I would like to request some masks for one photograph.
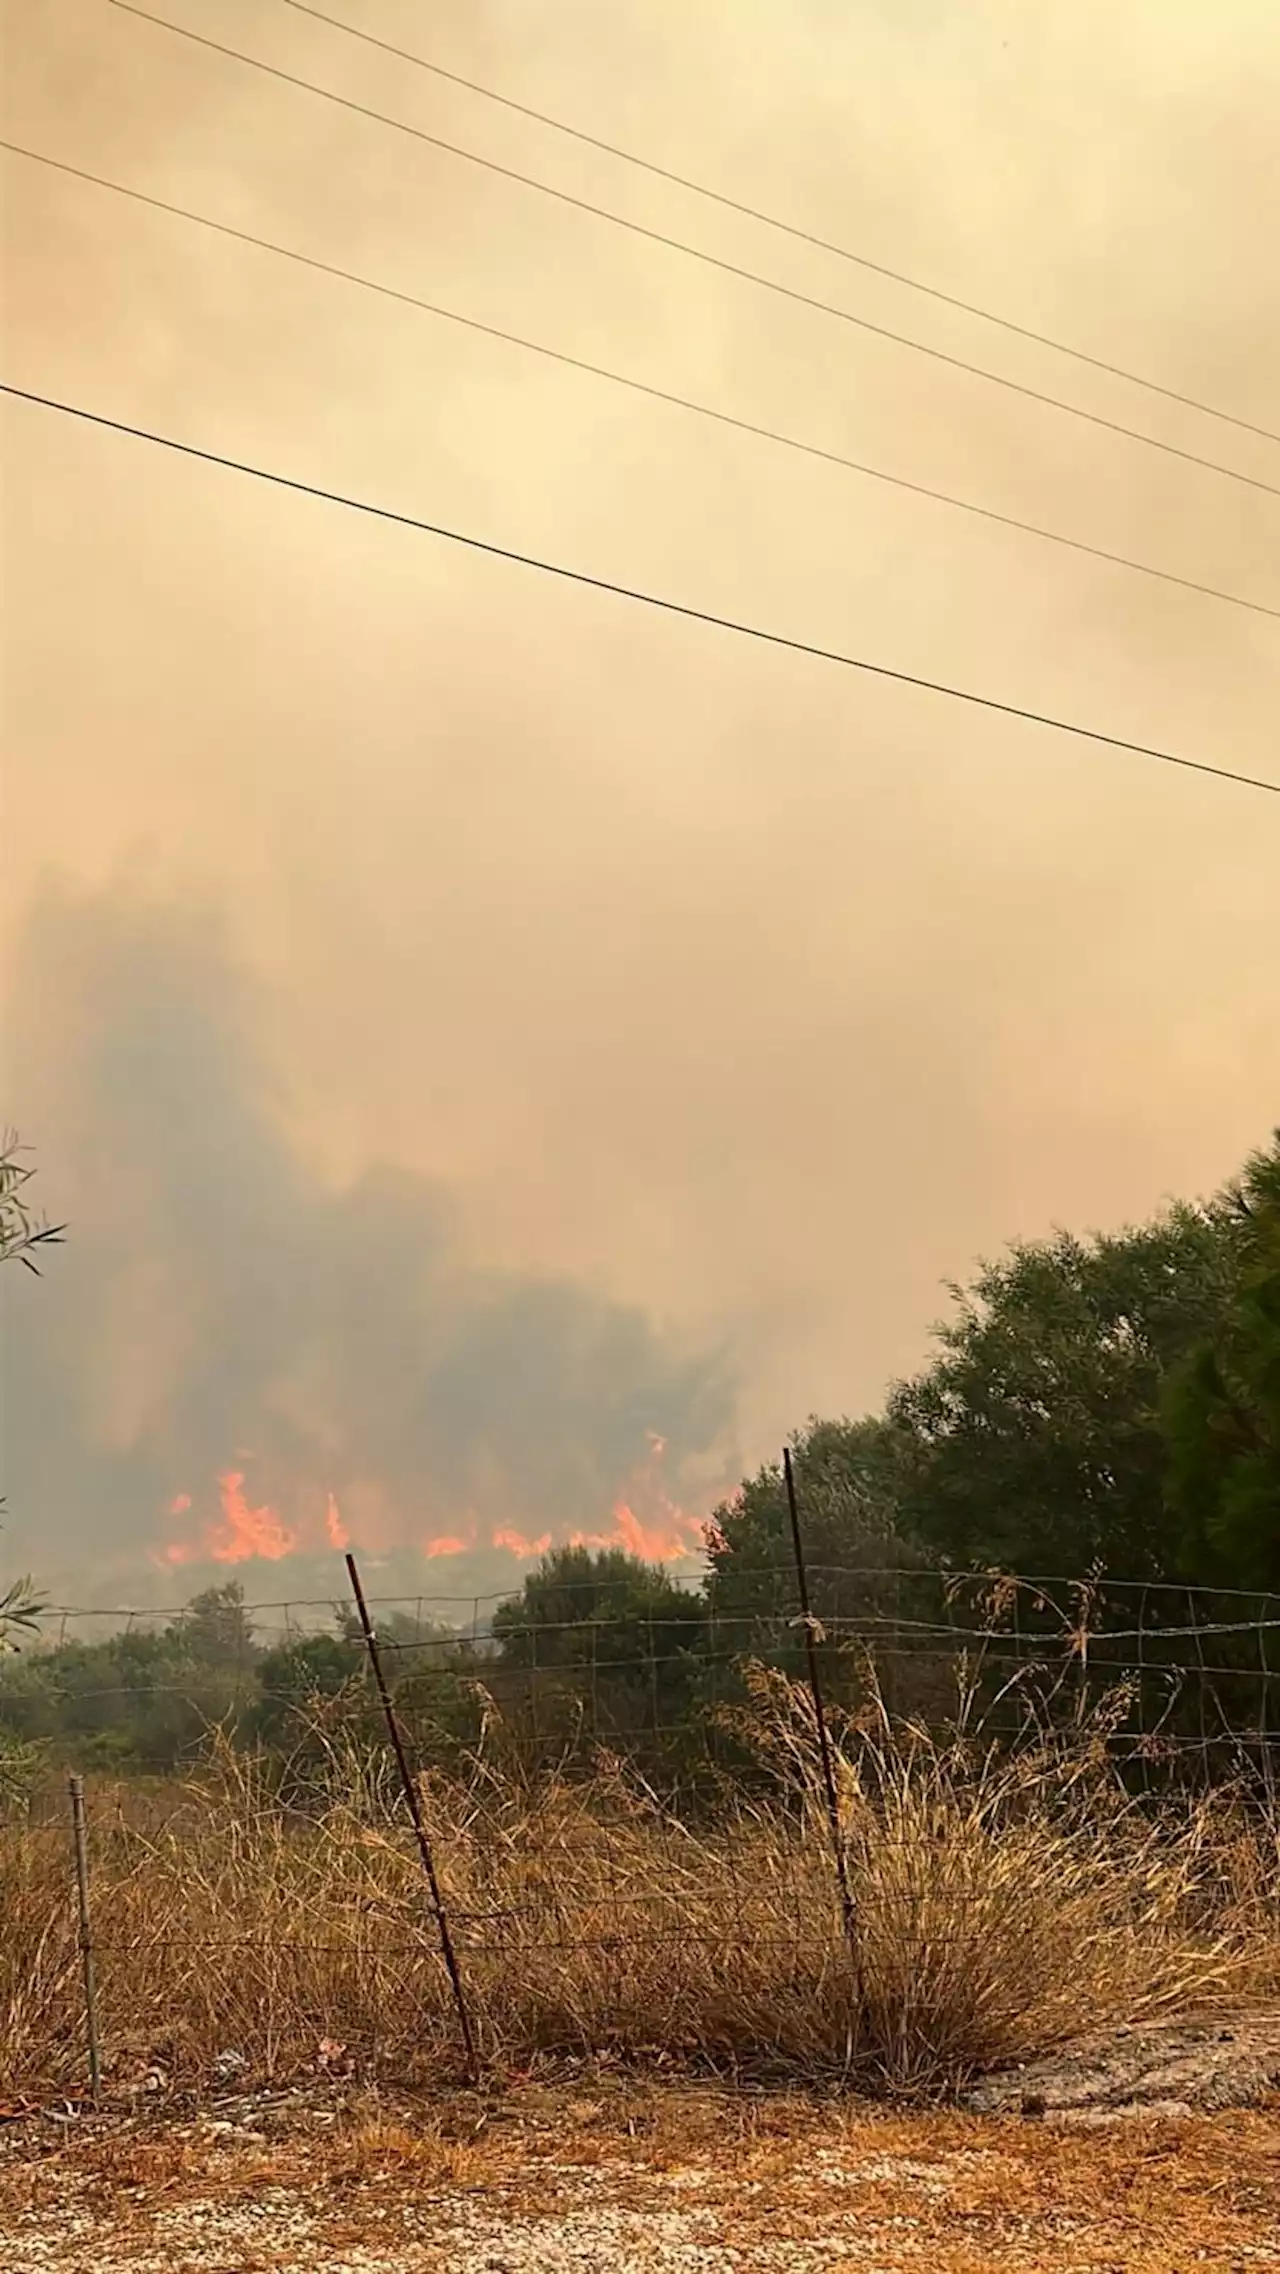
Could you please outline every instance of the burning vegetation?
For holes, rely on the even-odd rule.
[[[250,1498],[244,1469],[229,1469],[217,1478],[217,1512],[202,1520],[192,1495],[186,1491],[174,1495],[166,1510],[167,1539],[152,1551],[153,1562],[168,1569],[204,1565],[238,1566],[373,1545],[380,1553],[399,1547],[428,1561],[481,1554],[509,1557],[524,1565],[535,1563],[556,1545],[604,1550],[617,1548],[653,1564],[685,1564],[705,1552],[705,1521],[688,1515],[667,1493],[662,1474],[665,1440],[650,1432],[648,1459],[634,1471],[614,1505],[607,1525],[595,1531],[564,1527],[558,1542],[549,1528],[534,1537],[505,1522],[485,1523],[474,1514],[451,1530],[417,1532],[380,1512],[374,1516],[371,1539],[354,1521],[349,1525],[333,1492],[293,1495],[297,1513],[287,1521],[276,1505]]]

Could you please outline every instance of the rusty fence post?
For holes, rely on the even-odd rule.
[[[856,1980],[861,1978],[856,1926],[856,1911],[849,1878],[848,1861],[841,1829],[833,1760],[816,1649],[816,1634],[820,1631],[811,1611],[807,1572],[791,1451],[789,1445],[783,1452],[783,1467],[800,1607],[800,1624],[803,1630],[809,1682],[818,1737],[825,1798],[845,1929]]]
[[[345,1560],[370,1663],[381,1703],[405,1801],[411,1818],[452,1993],[468,2067],[473,2082],[479,2078],[479,2064],[471,2020],[427,1828],[422,1813],[418,1792],[410,1769],[405,1744],[388,1687],[375,1632],[353,1554],[347,1552]]]
[[[91,1928],[84,1786],[82,1775],[70,1774],[68,1786],[70,1802],[76,1881],[78,1920],[78,1942],[80,1950],[92,2103],[95,2109],[99,2108],[101,2096],[101,2064],[97,2009],[96,1970]]]

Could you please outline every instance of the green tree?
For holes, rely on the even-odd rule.
[[[817,1646],[824,1692],[832,1703],[855,1709],[868,1702],[868,1658],[874,1662],[876,1691],[891,1714],[944,1714],[954,1701],[953,1652],[946,1632],[940,1646],[935,1637],[947,1614],[946,1587],[901,1515],[904,1450],[898,1429],[881,1417],[836,1422],[813,1420],[792,1442],[792,1461],[811,1608],[819,1623]],[[708,1608],[713,1645],[730,1663],[713,1685],[712,1703],[739,1703],[747,1661],[763,1659],[803,1682],[808,1675],[789,1509],[781,1465],[766,1466],[717,1512],[709,1536]]]
[[[334,1746],[354,1743],[363,1754],[372,1754],[379,1746],[381,1733],[374,1704],[362,1679],[365,1665],[363,1646],[350,1632],[338,1631],[291,1637],[264,1652],[258,1662],[256,1695],[244,1727],[244,1736],[279,1761],[283,1796],[296,1802],[323,1788],[332,1766]]]
[[[228,1636],[226,1615],[244,1607],[225,1600],[229,1590],[217,1589],[193,1604],[191,1627],[182,1615],[160,1630],[134,1626],[93,1643],[70,1641],[0,1664],[0,1730],[19,1742],[40,1744],[55,1757],[83,1766],[166,1772],[199,1753],[216,1724],[238,1728],[246,1716],[256,1689],[256,1652],[246,1660]]]
[[[386,1755],[386,1729],[378,1697],[371,1681],[362,1629],[354,1611],[338,1608],[333,1631],[290,1637],[264,1653],[258,1663],[257,1696],[243,1734],[283,1761],[285,1791],[294,1798],[331,1790],[336,1765]],[[383,1670],[416,1767],[457,1766],[464,1751],[476,1740],[481,1714],[475,1690],[476,1659],[468,1641],[449,1626],[394,1609],[377,1618],[377,1633]]]
[[[698,1693],[705,1648],[705,1608],[702,1597],[675,1581],[666,1570],[617,1549],[592,1550],[582,1546],[553,1549],[527,1577],[518,1596],[498,1608],[491,1627],[498,1654],[494,1684],[500,1698],[523,1699],[533,1726],[551,1742],[575,1728],[585,1745],[597,1739],[653,1763],[672,1752],[670,1742],[688,1722]]]
[[[1233,1196],[1239,1266],[1235,1297],[1217,1332],[1197,1345],[1171,1377],[1164,1404],[1168,1497],[1178,1527],[1183,1557],[1192,1574],[1208,1583],[1280,1592],[1280,1133],[1269,1150],[1252,1158]]]
[[[253,1631],[242,1584],[235,1579],[199,1592],[188,1604],[177,1628],[184,1657],[193,1663],[210,1669],[248,1671],[255,1653]]]
[[[311,1710],[339,1696],[357,1682],[363,1670],[363,1652],[349,1635],[322,1633],[289,1639],[264,1653],[259,1663],[259,1695],[254,1708],[253,1731],[266,1744],[292,1741],[302,1720]]]
[[[855,1636],[872,1645],[881,1692],[892,1710],[934,1718],[954,1704],[954,1630],[988,1619],[990,1609],[957,1593],[947,1570],[996,1571],[1079,1582],[1092,1572],[1159,1583],[1213,1575],[1259,1585],[1279,1570],[1276,1403],[1280,1309],[1275,1202],[1280,1171],[1275,1153],[1250,1166],[1246,1195],[1168,1209],[1140,1227],[1092,1239],[1065,1234],[1014,1247],[960,1288],[931,1362],[891,1391],[883,1417],[813,1424],[794,1441],[794,1462],[813,1607],[828,1629],[823,1680],[837,1701],[859,1703],[861,1654],[834,1646]],[[780,1471],[766,1467],[716,1514],[707,1590],[713,1633],[735,1632],[743,1649],[802,1672],[787,1506]],[[1076,1612],[1071,1588],[1045,1602],[1020,1601],[1020,1621],[1054,1635]],[[1170,1514],[1169,1384],[1180,1383],[1181,1504]]]
[[[812,1608],[823,1619],[850,1617],[893,1596],[895,1574],[920,1562],[919,1551],[903,1532],[897,1507],[899,1449],[894,1431],[882,1419],[825,1421],[814,1418],[792,1441],[793,1464]],[[716,1511],[708,1535],[709,1570],[706,1593],[718,1647],[759,1648],[767,1633],[796,1616],[798,1596],[790,1518],[781,1464],[765,1465]]]
[[[900,1520],[933,1554],[961,1563],[1070,1578],[1101,1566],[1117,1577],[1164,1577],[1177,1572],[1180,1546],[1166,1506],[1162,1400],[1167,1379],[1197,1341],[1216,1334],[1231,1308],[1238,1272],[1238,1241],[1231,1209],[1217,1200],[1206,1206],[1176,1206],[1145,1226],[1087,1240],[1068,1234],[1015,1247],[1000,1261],[984,1264],[968,1288],[955,1288],[958,1315],[938,1329],[941,1351],[930,1366],[892,1391],[887,1414],[896,1437]]]
[[[604,1666],[628,1663],[636,1656],[666,1655],[697,1642],[703,1612],[698,1596],[674,1580],[666,1570],[619,1549],[572,1546],[551,1550],[527,1577],[518,1595],[498,1607],[491,1630],[504,1666]]]

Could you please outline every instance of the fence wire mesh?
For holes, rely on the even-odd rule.
[[[638,2030],[645,2003],[735,2004],[767,1978],[772,2009],[844,1997],[838,1895],[816,1778],[816,1735],[791,1568],[757,1570],[737,1598],[594,1581],[474,1597],[370,1598],[384,1667],[436,1857],[450,1931],[480,2045],[496,2043],[513,2002],[583,2033]],[[212,2039],[245,2034],[245,2002],[284,2043],[305,2014],[320,2064],[371,2062],[397,2031],[419,2048],[449,2039],[448,1988],[359,1627],[341,1601],[249,1603],[225,1587],[169,1610],[55,1609],[37,1642],[0,1660],[0,1858],[15,1935],[29,1914],[49,2016],[74,1994],[78,1952],[63,1770],[87,1774],[92,1932],[104,2041],[118,2049],[144,1990],[151,2011],[204,2014]],[[1223,1805],[1275,1813],[1280,1757],[1280,1598],[1125,1581],[825,1566],[810,1568],[811,1628],[831,1723],[854,1906],[874,1840],[875,1905],[857,1929],[911,1953],[954,1946],[967,1961],[991,1920],[992,1891],[979,1871],[930,1851],[933,1800],[990,1761],[1060,1763],[1064,1791],[1085,1765],[1109,1781],[1116,1810],[1223,1795]],[[907,1807],[900,1770],[924,1761],[924,1804]],[[46,1917],[35,1891],[61,1889]]]
[[[1280,1598],[1147,1582],[812,1566],[813,1638],[836,1725],[852,1738],[875,1719],[1012,1746],[1090,1728],[1110,1756],[1157,1782],[1172,1775],[1218,1780],[1246,1773],[1272,1784],[1280,1741]],[[752,1669],[770,1669],[803,1682],[806,1657],[790,1569],[757,1570],[737,1602],[670,1588],[650,1602],[627,1580],[560,1581],[536,1594],[513,1590],[482,1596],[370,1597],[382,1658],[417,1770],[455,1773],[497,1760],[528,1779],[595,1775],[604,1756],[689,1791],[745,1769],[737,1728],[750,1701]],[[358,1625],[341,1601],[246,1603],[232,1586],[170,1610],[52,1608],[37,1642],[0,1659],[0,1773],[11,1796],[48,1760],[102,1772],[186,1773],[218,1730],[229,1743],[294,1764],[341,1739],[377,1750],[367,1663]]]

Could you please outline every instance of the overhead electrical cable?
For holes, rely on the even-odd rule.
[[[915,292],[1173,402],[1267,440],[1280,443],[1280,433],[966,299],[754,205],[446,67],[435,60],[391,42],[303,0],[283,0],[287,6],[362,43],[731,212]]]
[[[493,338],[661,403],[701,416],[728,428],[1030,536],[1213,599],[1280,621],[1280,607],[1175,572],[945,491],[667,389],[469,315],[142,190],[1,137],[0,149],[160,212],[477,333]]]
[[[141,7],[133,0],[109,0],[109,5],[205,49],[335,105],[351,113],[573,208],[799,305],[824,314],[1074,418],[1263,493],[1280,497],[1280,485],[1134,428],[900,332],[602,206],[342,94]]]
[[[535,570],[568,584],[622,598],[656,611],[923,691],[1184,770],[1280,796],[1280,783],[1066,720],[1057,716],[746,622],[510,547],[459,529],[310,482],[170,436],[7,381],[0,381],[0,394],[109,432],[136,439],[183,457],[234,472],[287,491],[441,539],[479,554]]]

